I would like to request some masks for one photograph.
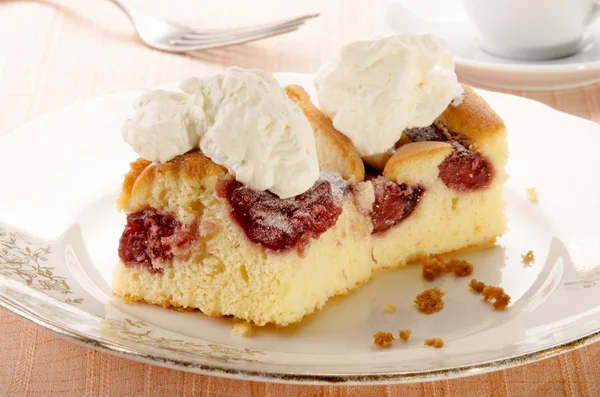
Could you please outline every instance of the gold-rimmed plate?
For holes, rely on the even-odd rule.
[[[251,339],[231,335],[232,320],[211,318],[196,312],[184,313],[146,305],[128,305],[110,295],[110,284],[125,216],[116,212],[114,205],[124,171],[135,155],[121,139],[120,128],[139,92],[131,92],[101,97],[51,113],[24,126],[0,140],[0,305],[40,326],[88,346],[130,358],[186,371],[269,381],[322,383],[332,382],[363,383],[413,382],[477,374],[538,360],[600,339],[600,244],[597,226],[600,216],[600,187],[594,184],[600,161],[595,152],[600,145],[600,126],[551,109],[531,100],[483,91],[479,92],[505,120],[509,131],[510,154],[506,192],[509,232],[491,249],[460,255],[475,265],[473,277],[504,288],[514,298],[507,311],[494,311],[468,288],[468,280],[449,277],[435,281],[447,294],[445,309],[433,316],[420,315],[412,306],[415,295],[433,285],[421,280],[418,267],[376,274],[371,282],[345,297],[333,299],[326,307],[300,324],[279,330],[269,327],[257,329]],[[395,332],[406,327],[414,331],[410,340],[385,350],[374,347],[371,335],[378,330]],[[312,75],[278,74],[281,84],[302,84],[312,95]],[[441,350],[423,346],[423,338],[441,337],[446,344]],[[535,185],[541,201],[537,205],[528,201],[524,190]],[[521,254],[533,249],[537,260],[527,265],[521,262]],[[396,314],[387,314],[381,310],[386,303],[397,306]]]

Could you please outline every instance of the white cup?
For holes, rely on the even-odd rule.
[[[572,55],[581,49],[586,29],[600,16],[600,0],[390,0],[389,9],[394,15],[392,17],[398,25],[429,30],[442,36],[450,35],[457,29],[461,29],[460,25],[470,21],[478,33],[481,47],[487,52],[501,57],[522,60],[550,60]]]
[[[579,51],[586,28],[597,19],[600,14],[600,3],[596,0],[463,0],[464,7],[467,15],[480,34],[481,45],[484,50],[494,55],[521,60],[544,60],[555,59],[571,55]]]

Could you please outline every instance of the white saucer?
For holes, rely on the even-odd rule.
[[[486,53],[479,47],[476,31],[472,25],[458,13],[453,16],[454,21],[449,23],[428,22],[414,13],[415,9],[407,0],[390,0],[385,15],[386,28],[392,33],[418,33],[428,31],[444,38],[447,42],[448,48],[454,53],[457,72],[463,82],[498,88],[537,91],[575,88],[600,81],[600,23],[593,24],[583,42],[581,51],[572,56],[550,61],[536,61],[528,62],[503,59]]]

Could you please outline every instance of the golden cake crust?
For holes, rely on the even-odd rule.
[[[122,184],[121,194],[117,202],[117,208],[120,210],[125,210],[128,206],[133,188],[134,185],[140,175],[152,162],[139,158],[130,164],[130,169],[125,175],[124,180]]]
[[[500,133],[504,135],[505,126],[502,120],[494,111],[485,100],[478,95],[471,87],[463,84],[464,94],[462,102],[457,106],[450,105],[433,123],[440,127],[446,128],[467,138],[475,143],[474,151],[479,146],[490,140],[496,139]],[[404,134],[396,145],[399,149],[362,158],[371,167],[381,170],[389,169],[393,166],[390,162],[394,162],[394,166],[406,164],[401,157],[409,155],[411,160],[426,157],[431,154],[431,147],[430,142],[417,142],[410,144],[405,143],[406,138]],[[403,150],[408,145],[413,145],[410,150]],[[420,144],[424,149],[418,148]]]
[[[288,97],[298,105],[304,113],[313,128],[316,140],[319,165],[322,170],[338,172],[342,175],[344,179],[357,181],[358,182],[363,181],[365,172],[364,165],[351,140],[334,128],[331,120],[316,107],[311,101],[309,96],[302,86],[296,85],[290,85],[285,87]]]
[[[463,84],[464,94],[464,98],[459,106],[449,106],[436,121],[445,126],[452,131],[456,132],[468,138],[477,143],[499,133],[504,134],[505,125],[502,120],[484,99],[480,96],[469,86]]]
[[[140,158],[130,164],[130,170],[125,176],[120,197],[117,202],[118,209],[126,212],[130,212],[140,209],[132,207],[133,202],[138,200],[132,200],[149,191],[157,179],[163,177],[170,177],[174,179],[184,178],[189,180],[204,181],[212,177],[214,179],[223,177],[227,174],[227,170],[223,167],[216,164],[198,150],[194,150],[185,154],[178,156],[167,162],[153,165],[151,162]]]
[[[428,141],[426,142],[421,142],[411,143],[401,146],[397,151],[387,162],[384,169],[383,174],[386,178],[394,180],[396,177],[397,170],[407,167],[417,161],[428,161],[435,158],[444,158],[452,152],[452,148],[450,144],[445,142]],[[437,167],[438,163],[433,165]]]
[[[481,151],[488,156],[487,144],[499,140],[504,140],[505,134],[505,127],[503,122],[486,101],[477,94],[471,87],[464,85],[464,97],[462,103],[458,106],[449,106],[435,122],[442,128],[446,128],[472,141],[474,151]],[[383,175],[389,179],[396,180],[406,176],[406,168],[421,164],[430,169],[432,173],[437,174],[437,167],[452,150],[450,144],[445,142],[428,141],[402,144],[389,159],[383,169]]]

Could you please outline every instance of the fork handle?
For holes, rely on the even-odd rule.
[[[129,0],[108,0],[116,5],[124,11],[131,17],[133,13],[137,11],[137,9],[133,6]]]

